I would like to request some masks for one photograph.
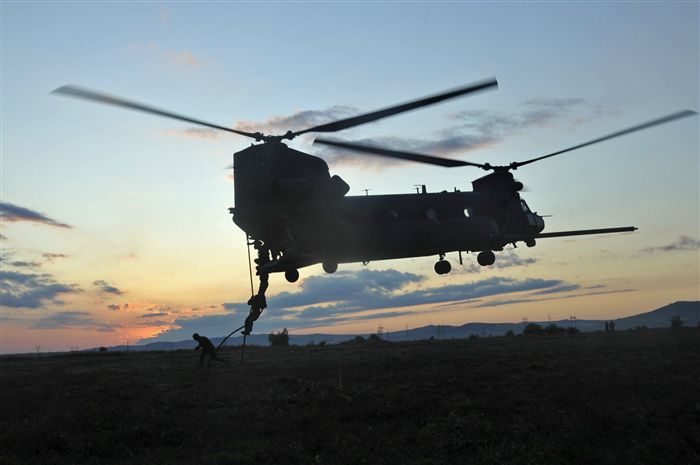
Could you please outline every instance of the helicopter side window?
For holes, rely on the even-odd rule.
[[[530,211],[525,201],[523,200],[521,200],[521,206],[523,210],[525,213],[529,213]]]
[[[465,208],[463,212],[464,213],[464,217],[468,218],[472,216],[472,214],[471,209],[467,208]]]

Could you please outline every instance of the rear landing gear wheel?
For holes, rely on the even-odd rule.
[[[338,264],[334,262],[325,262],[321,265],[323,269],[326,273],[331,274],[338,270]]]
[[[495,254],[491,251],[483,251],[477,255],[477,259],[478,263],[482,266],[486,266],[493,265],[495,262]]]
[[[299,273],[297,269],[291,269],[293,270],[289,270],[285,271],[285,278],[288,282],[292,283],[296,282],[299,278]]]
[[[435,272],[440,275],[449,273],[451,270],[451,265],[449,261],[443,260],[439,260],[441,261],[436,262],[434,268]]]

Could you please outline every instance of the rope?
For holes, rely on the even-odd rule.
[[[247,336],[244,333],[243,343],[242,345],[241,356],[239,364],[242,364],[244,356],[246,339]]]
[[[249,267],[249,273],[251,292],[251,296],[255,295],[254,290],[252,272],[252,266],[250,252],[250,244],[248,240],[248,236],[246,234],[246,240],[248,257]]]
[[[239,331],[245,327],[245,325],[243,325],[230,333],[222,340],[216,349],[214,353],[215,356],[217,354],[219,349],[220,349],[227,339],[235,333]]]

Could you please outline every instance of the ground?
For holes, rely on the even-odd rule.
[[[199,368],[197,351],[109,353],[80,353],[35,357],[7,356],[0,358],[2,373],[0,392],[0,464],[357,464],[361,463],[412,464],[700,464],[700,329],[684,329],[531,337],[508,337],[402,343],[276,348],[247,348],[245,362],[239,366],[239,348],[221,352],[231,363]]]

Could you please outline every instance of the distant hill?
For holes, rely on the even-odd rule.
[[[460,326],[440,325],[432,325],[401,331],[390,332],[382,337],[391,341],[406,341],[434,339],[452,339],[465,338],[473,335],[485,337],[492,336],[503,336],[510,330],[517,334],[522,332],[523,323],[468,323]],[[700,325],[700,301],[679,301],[649,312],[613,320],[617,330],[632,329],[639,326],[645,326],[649,328],[659,328],[670,327],[671,317],[679,316],[686,327],[694,327]],[[290,343],[296,345],[317,344],[323,341],[329,344],[333,344],[351,340],[358,336],[367,337],[367,334],[318,334],[296,335],[290,333]],[[130,346],[128,350],[146,351],[192,349],[197,345],[193,339],[175,342],[156,342],[143,345]],[[562,327],[574,326],[583,332],[603,331],[605,320],[577,320],[573,322],[566,320],[555,321],[533,322],[545,326],[552,323]],[[267,334],[253,334],[247,338],[247,344],[263,346],[269,345]],[[242,343],[242,336],[230,337],[225,346],[236,346]],[[110,347],[110,351],[122,351],[127,350],[126,346]],[[213,345],[218,345],[224,337],[211,337]]]
[[[683,322],[684,326],[691,327],[697,326],[700,322],[700,301],[679,301],[646,313],[627,317],[614,320],[616,329],[629,329],[644,325],[650,328],[669,327],[671,318],[675,316],[679,316]]]

